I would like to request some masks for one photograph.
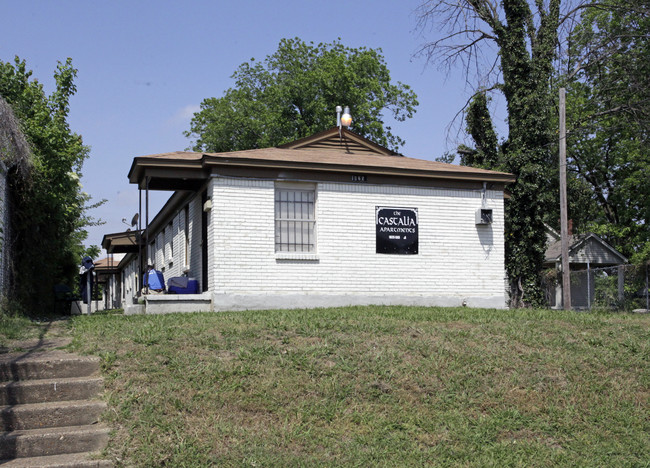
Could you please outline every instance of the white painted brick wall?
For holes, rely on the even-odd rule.
[[[124,300],[122,305],[123,307],[127,305],[132,304],[133,300],[137,293],[139,288],[137,274],[138,276],[137,265],[138,265],[137,256],[132,257],[134,258],[123,268],[124,274],[121,287],[124,293]]]
[[[165,228],[165,244],[161,251],[164,251],[164,258],[163,271],[166,283],[172,277],[182,276],[184,264],[184,239],[181,226],[184,222],[183,217],[184,217],[182,208],[180,211],[176,212],[171,220],[172,224],[171,231],[168,223]],[[173,242],[173,249],[170,247]]]
[[[153,263],[157,269],[163,273],[166,284],[170,277],[183,276],[185,266],[189,266],[190,270],[188,276],[200,280],[201,276],[201,220],[202,210],[200,193],[188,203],[189,213],[189,226],[185,225],[185,217],[184,206],[174,213],[171,220],[167,219],[163,229],[151,233],[152,239],[156,239],[153,245],[148,247],[148,263]],[[189,231],[189,252],[186,253],[185,229]],[[129,280],[125,280],[127,296],[134,293],[133,288],[128,289]],[[173,242],[173,256],[171,256],[170,242]],[[172,230],[168,229],[170,220],[172,224]],[[190,263],[185,263],[188,258]]]
[[[318,261],[279,260],[276,255],[274,241],[274,181],[267,181],[215,178],[212,182],[213,207],[211,215],[215,222],[209,232],[213,256],[211,289],[214,293],[235,295],[268,294],[405,295],[447,297],[498,297],[504,295],[503,194],[497,191],[487,191],[487,207],[494,209],[494,222],[487,226],[475,226],[475,211],[481,207],[481,191],[378,186],[355,184],[319,183],[317,189],[316,224]],[[375,206],[417,208],[419,216],[419,255],[384,255],[375,253]]]

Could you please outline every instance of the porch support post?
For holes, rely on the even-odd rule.
[[[142,189],[139,184],[138,188],[139,196],[138,219],[138,231],[136,235],[136,240],[138,243],[138,268],[137,273],[136,284],[137,290],[135,291],[135,295],[138,295],[140,290],[140,286],[139,286],[142,282],[143,267],[142,244],[143,237],[142,236]]]
[[[149,244],[149,185],[150,177],[146,175],[145,182],[145,214],[146,218],[145,223],[145,235],[144,252],[144,256],[148,256],[147,252]],[[147,260],[148,263],[148,257]]]

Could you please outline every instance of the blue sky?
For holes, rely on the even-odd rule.
[[[335,2],[286,0],[281,2],[256,0],[222,1],[176,1],[0,0],[3,19],[0,31],[0,60],[12,62],[15,55],[19,55],[49,92],[53,86],[52,75],[58,61],[71,57],[78,71],[77,92],[71,102],[70,126],[91,148],[90,158],[83,167],[83,188],[96,200],[107,198],[107,203],[90,214],[107,222],[102,226],[90,228],[87,244],[100,245],[103,234],[126,230],[122,218],[129,220],[138,209],[138,190],[127,182],[127,173],[135,156],[187,149],[190,142],[183,134],[203,98],[221,96],[233,83],[230,77],[239,65],[253,57],[260,59],[274,52],[281,38],[298,37],[305,41],[330,42],[339,38],[345,46],[381,48],[394,80],[412,86],[420,103],[414,119],[392,124],[393,131],[407,141],[401,152],[410,157],[433,159],[457,145],[456,132],[448,132],[448,126],[472,93],[458,72],[449,75],[414,55],[422,44],[434,37],[436,31],[418,31],[416,11],[421,0]],[[171,194],[161,193],[152,196],[151,210],[155,213]]]

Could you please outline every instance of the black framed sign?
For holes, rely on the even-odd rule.
[[[409,208],[387,207],[376,206],[376,253],[381,254],[400,254],[404,255],[413,254],[418,254],[418,208]]]

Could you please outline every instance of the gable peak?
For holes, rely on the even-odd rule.
[[[373,142],[345,128],[334,127],[329,129],[295,141],[278,146],[278,148],[289,149],[327,149],[331,150],[342,151],[353,154],[372,154],[392,156],[402,156],[397,153]]]

